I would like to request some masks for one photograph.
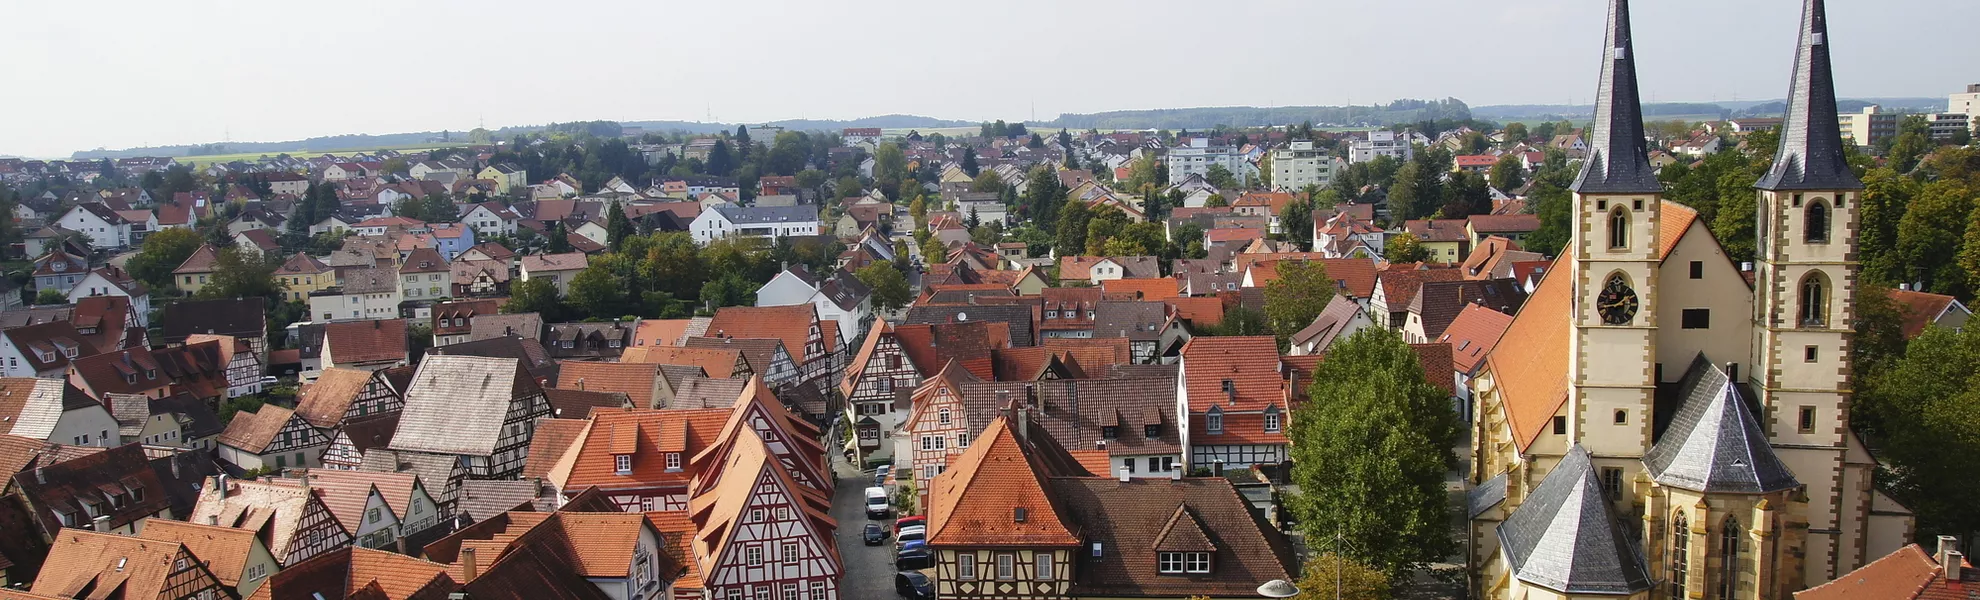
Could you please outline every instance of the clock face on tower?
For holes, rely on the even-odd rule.
[[[1625,325],[1630,323],[1637,312],[1639,304],[1638,297],[1632,288],[1627,284],[1620,274],[1611,276],[1597,298],[1597,309],[1604,323],[1611,325]]]

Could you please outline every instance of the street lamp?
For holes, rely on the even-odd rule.
[[[1301,593],[1296,586],[1290,582],[1280,579],[1274,579],[1258,587],[1257,592],[1262,596],[1270,598],[1291,598]]]

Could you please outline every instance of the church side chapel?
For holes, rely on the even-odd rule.
[[[1626,0],[1611,0],[1588,156],[1573,186],[1576,222],[1571,239],[1475,378],[1469,537],[1471,587],[1479,598],[1779,599],[1843,575],[1910,542],[1912,515],[1871,485],[1876,462],[1849,428],[1851,324],[1854,316],[1856,205],[1863,187],[1846,163],[1838,122],[1823,1],[1805,0],[1786,115],[1770,172],[1758,182],[1757,247],[1751,285],[1692,209],[1668,201],[1648,159]]]

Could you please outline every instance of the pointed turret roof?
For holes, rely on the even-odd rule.
[[[1805,0],[1799,41],[1779,146],[1770,170],[1755,186],[1760,189],[1773,191],[1792,190],[1847,190],[1862,189],[1862,185],[1847,164],[1842,143],[1833,83],[1824,4],[1823,0]]]
[[[1643,460],[1653,479],[1661,484],[1694,491],[1757,494],[1794,488],[1800,485],[1791,472],[1774,454],[1765,434],[1751,414],[1726,372],[1700,355],[1693,362],[1682,384],[1682,403],[1666,431]]]
[[[1517,578],[1531,584],[1570,594],[1629,594],[1649,589],[1652,585],[1643,556],[1610,509],[1587,450],[1578,443],[1498,528],[1502,551]]]
[[[1607,34],[1599,85],[1588,143],[1588,156],[1572,188],[1575,192],[1585,194],[1644,194],[1661,192],[1663,188],[1648,160],[1629,23],[1628,0],[1611,0]]]

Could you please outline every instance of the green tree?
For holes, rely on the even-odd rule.
[[[1573,215],[1572,199],[1567,190],[1547,184],[1536,188],[1529,198],[1540,223],[1539,228],[1521,243],[1528,250],[1550,257],[1558,255],[1570,240]]]
[[[908,177],[905,156],[900,146],[894,143],[883,143],[876,149],[875,158],[874,178],[878,183],[881,190],[896,189],[902,180]]]
[[[978,193],[1001,193],[1004,188],[1004,183],[995,173],[989,172],[985,172],[974,176],[974,180],[971,182],[970,191]]]
[[[1492,187],[1500,190],[1510,192],[1524,185],[1524,170],[1523,163],[1517,155],[1509,153],[1500,157],[1491,169],[1489,175],[1490,183]]]
[[[573,277],[568,286],[567,302],[580,312],[579,318],[611,317],[623,314],[626,299],[625,286],[605,263],[594,263]]]
[[[1212,194],[1204,203],[1204,208],[1217,208],[1228,207],[1230,203],[1229,199],[1220,194]]]
[[[1390,581],[1385,573],[1351,559],[1344,559],[1330,552],[1308,558],[1297,585],[1301,593],[1295,598],[1302,600],[1389,600],[1393,598]],[[1325,540],[1312,540],[1308,542],[1318,547],[1329,547],[1334,541],[1331,537]]]
[[[727,176],[736,168],[735,161],[732,157],[730,147],[726,140],[718,140],[709,151],[706,166],[707,172],[712,175]]]
[[[169,228],[154,232],[147,236],[139,253],[127,261],[126,268],[133,276],[155,290],[162,290],[173,286],[172,272],[196,251],[203,242],[203,238],[194,230],[182,228]]]
[[[855,277],[872,289],[872,298],[875,306],[888,310],[895,310],[905,306],[913,299],[912,292],[903,273],[889,263],[877,262],[855,271]]]
[[[566,253],[574,251],[569,239],[570,234],[562,222],[555,223],[547,235],[547,248],[550,253]]]
[[[1955,262],[1956,249],[1963,243],[1965,226],[1974,206],[1972,195],[1959,181],[1941,180],[1925,185],[1907,209],[1899,224],[1897,252],[1900,264],[1906,265],[1908,278],[1924,284],[1926,290],[1966,298],[1967,284],[1965,274]]]
[[[1240,188],[1240,183],[1229,169],[1220,164],[1213,164],[1208,168],[1204,178],[1206,182],[1220,190],[1235,190]]]
[[[704,307],[710,311],[723,307],[749,305],[754,303],[754,290],[758,287],[736,272],[730,272],[710,281],[701,288],[701,299]]]
[[[1757,246],[1757,234],[1756,229],[1758,192],[1752,187],[1757,179],[1751,172],[1744,170],[1728,171],[1720,177],[1716,217],[1708,223],[1726,251],[1729,258],[1737,263],[1753,260]]]
[[[1859,410],[1881,426],[1868,433],[1886,467],[1876,481],[1897,500],[1914,511],[1918,518],[1917,533],[1921,539],[1940,534],[1966,535],[1980,529],[1980,512],[1971,509],[1980,499],[1980,478],[1972,477],[1971,457],[1980,451],[1980,329],[1966,328],[1960,331],[1934,326],[1908,344],[1904,355],[1888,373],[1873,380],[1867,391],[1859,395]]]
[[[539,313],[546,322],[559,320],[561,305],[555,284],[544,278],[534,278],[529,280],[516,282],[511,286],[510,297],[501,308],[501,312],[514,314],[529,313]]]
[[[939,264],[947,261],[948,249],[944,243],[931,235],[922,243],[921,250],[925,264]]]
[[[1091,209],[1091,215],[1087,220],[1087,233],[1085,239],[1085,254],[1096,256],[1108,255],[1105,250],[1106,245],[1109,240],[1123,231],[1130,221],[1124,213],[1110,204]]]
[[[1527,127],[1523,123],[1515,122],[1507,125],[1504,130],[1504,143],[1509,147],[1513,146],[1528,138],[1529,134]]]
[[[924,229],[927,227],[927,207],[922,197],[915,197],[909,205],[909,211],[917,230]]]
[[[1415,235],[1405,232],[1390,237],[1384,245],[1384,258],[1391,263],[1409,263],[1426,261],[1429,257],[1429,250],[1421,244]]]
[[[1088,223],[1093,216],[1092,210],[1082,201],[1075,199],[1067,199],[1058,211],[1058,220],[1056,225],[1057,237],[1054,247],[1057,256],[1076,256],[1085,252]]]
[[[861,195],[863,190],[858,179],[854,177],[848,176],[838,179],[835,183],[835,193],[839,199],[849,198]]]
[[[634,234],[634,227],[620,202],[614,201],[608,207],[608,213],[605,226],[608,238],[608,245],[612,251],[617,252],[623,248],[626,238]]]
[[[66,304],[68,301],[66,295],[60,290],[53,288],[44,288],[38,291],[34,299],[34,305],[53,305]]]
[[[1458,441],[1459,425],[1447,393],[1428,382],[1415,351],[1393,331],[1369,327],[1335,343],[1307,386],[1310,399],[1292,419],[1293,461],[1292,480],[1305,490],[1289,502],[1309,543],[1318,545],[1341,535],[1341,554],[1387,574],[1392,582],[1401,580],[1408,572],[1451,555],[1459,549],[1451,533],[1445,473],[1457,464],[1453,449]]]
[[[1900,123],[1900,131],[1889,148],[1889,162],[1895,170],[1901,173],[1909,173],[1917,166],[1922,158],[1931,151],[1934,145],[1929,136],[1929,127],[1923,115],[1908,115]]]
[[[1217,325],[1198,334],[1220,336],[1257,336],[1270,334],[1265,314],[1259,310],[1237,306],[1226,310],[1222,319]]]
[[[1020,215],[1026,220],[1040,225],[1049,233],[1054,232],[1060,217],[1060,209],[1066,202],[1066,190],[1059,182],[1055,172],[1050,166],[1041,165],[1029,170],[1027,177],[1028,183],[1024,192]],[[1085,222],[1081,220],[1079,233],[1083,236]]]
[[[1279,261],[1276,266],[1278,277],[1266,285],[1264,292],[1264,311],[1270,328],[1277,336],[1280,345],[1283,349],[1292,335],[1311,324],[1336,294],[1337,284],[1327,273],[1325,263],[1302,261]]]
[[[214,272],[209,283],[201,288],[197,295],[201,299],[242,298],[257,297],[274,299],[281,290],[286,289],[287,285],[273,276],[281,264],[281,259],[271,253],[265,255],[256,250],[234,247],[221,249],[218,253]]]
[[[1862,274],[1865,280],[1888,286],[1911,282],[1910,275],[1896,250],[1900,224],[1910,203],[1918,194],[1922,186],[1917,180],[1899,174],[1889,167],[1869,170],[1863,180],[1865,187],[1858,203],[1860,219],[1857,241],[1857,249],[1862,262]]]
[[[1309,251],[1313,230],[1313,202],[1302,196],[1288,203],[1280,212],[1281,238],[1291,242],[1301,251]]]

